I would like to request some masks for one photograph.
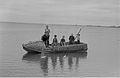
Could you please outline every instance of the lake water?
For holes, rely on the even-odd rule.
[[[67,42],[70,34],[72,33],[76,34],[79,30],[81,28],[82,28],[81,35],[81,41],[86,43],[88,44],[88,48],[87,53],[70,53],[64,54],[66,53],[52,54],[46,54],[47,58],[41,58],[41,54],[32,54],[28,53],[24,50],[23,49],[21,45],[28,42],[29,41],[33,41],[40,40],[43,33],[44,33],[45,25],[34,24],[30,24],[10,23],[0,23],[0,77],[41,77],[45,76],[52,77],[96,77],[120,77],[120,56],[120,30],[119,28],[115,28],[95,27],[84,27],[76,26],[54,25],[50,25],[49,27],[51,31],[50,36],[50,44],[52,41],[53,35],[57,34],[58,39],[59,41],[63,34],[64,35]]]

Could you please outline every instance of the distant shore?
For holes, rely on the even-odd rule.
[[[51,24],[39,23],[31,23],[19,22],[0,22],[1,23],[8,23],[21,24],[32,24],[43,25],[56,26],[54,25],[59,26],[75,26],[88,27],[99,27],[112,28],[120,28],[120,26],[115,26],[105,25],[107,26],[99,25],[85,25],[73,24],[74,25],[70,24]]]

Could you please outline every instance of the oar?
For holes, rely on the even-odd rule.
[[[80,28],[80,31],[79,29],[78,34],[81,32],[82,28]]]

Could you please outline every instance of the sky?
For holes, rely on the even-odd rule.
[[[54,24],[69,24],[92,25],[120,25],[120,0],[0,0],[0,21],[3,22],[3,21],[10,22],[16,22],[33,23],[37,23]]]

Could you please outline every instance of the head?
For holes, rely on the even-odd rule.
[[[71,36],[73,36],[73,33],[71,33]]]
[[[46,25],[47,30],[48,29],[48,25]]]
[[[57,35],[54,35],[54,37],[57,37]]]
[[[65,38],[64,34],[62,37],[63,38]]]
[[[79,36],[80,36],[80,34],[76,34]]]

